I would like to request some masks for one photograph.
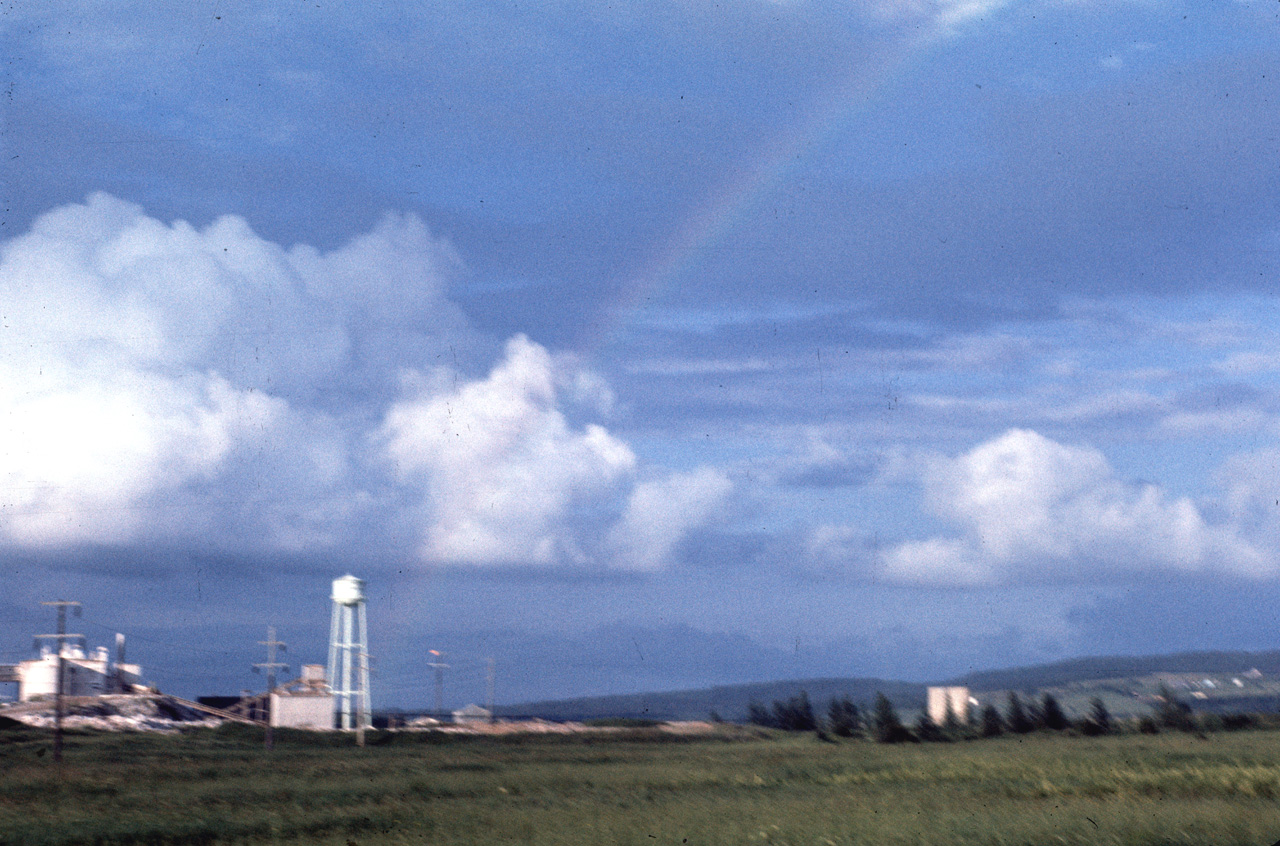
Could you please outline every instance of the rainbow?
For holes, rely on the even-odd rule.
[[[942,33],[937,31],[887,45],[828,87],[816,98],[799,121],[764,143],[688,214],[673,236],[660,245],[641,270],[621,286],[621,295],[612,307],[604,310],[579,348],[592,357],[599,355],[638,313],[658,301],[668,291],[695,274],[707,256],[779,186],[791,177],[806,152],[822,147],[871,102],[871,98],[928,46],[936,42]]]

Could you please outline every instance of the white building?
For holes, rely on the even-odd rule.
[[[302,666],[302,675],[297,679],[279,685],[267,692],[246,695],[223,709],[228,713],[260,723],[268,723],[273,727],[319,730],[331,730],[335,728],[335,698],[325,677],[325,665],[310,664]]]
[[[63,668],[63,694],[70,696],[95,696],[123,692],[132,692],[134,686],[142,683],[140,666],[136,664],[118,663],[111,660],[107,647],[99,647],[88,656],[81,647],[67,644],[62,648]],[[45,648],[39,658],[18,663],[16,670],[19,686],[19,700],[24,702],[57,694],[59,657],[56,651]]]
[[[270,695],[270,722],[273,727],[284,727],[317,730],[332,730],[335,726],[335,699],[326,680],[324,665],[311,664],[302,666],[302,676],[296,680],[277,687]]]
[[[929,687],[927,691],[927,712],[930,719],[937,725],[942,725],[946,722],[948,711],[960,724],[967,724],[969,720],[970,692],[967,687],[954,686],[950,687]]]

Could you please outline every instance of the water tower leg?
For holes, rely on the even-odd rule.
[[[371,727],[371,708],[368,657],[367,612],[365,603],[361,602],[357,607],[359,618],[359,680],[360,716],[361,724],[365,727]]]

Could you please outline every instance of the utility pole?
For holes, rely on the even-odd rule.
[[[254,672],[259,672],[265,668],[267,673],[266,724],[264,740],[266,749],[270,751],[273,747],[271,696],[276,686],[276,669],[281,668],[287,669],[287,665],[276,661],[277,646],[283,652],[288,650],[286,644],[276,640],[276,631],[274,627],[268,626],[268,640],[258,644],[267,646],[268,656],[267,662],[254,664]]]
[[[486,690],[486,705],[489,712],[489,720],[491,723],[495,721],[495,682],[496,676],[495,663],[495,659],[491,657],[487,659]]]
[[[55,634],[46,634],[36,635],[37,639],[52,639],[56,641],[57,657],[57,669],[55,707],[55,728],[53,757],[56,764],[62,761],[63,744],[64,692],[65,661],[63,653],[63,643],[68,640],[84,638],[82,634],[66,634],[66,611],[69,606],[77,617],[81,615],[81,602],[60,600],[40,603],[43,605],[55,607],[57,612],[57,630]]]
[[[450,666],[442,662],[445,654],[431,649],[430,654],[435,657],[434,661],[428,663],[428,666],[433,668],[435,672],[435,709],[437,719],[443,721],[444,712],[443,699],[443,685],[444,671]]]

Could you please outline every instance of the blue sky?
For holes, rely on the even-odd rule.
[[[448,653],[451,704],[482,698],[485,659],[496,659],[500,701],[806,676],[865,675],[920,679],[1086,654],[1273,647],[1280,586],[1280,70],[1280,14],[1274,4],[1028,0],[784,0],[371,4],[354,11],[319,3],[30,3],[0,2],[0,498],[0,651],[12,662],[51,621],[40,600],[81,599],[91,644],[126,631],[132,655],[162,687],[191,695],[249,688],[266,625],[275,625],[298,663],[324,660],[330,580],[350,570],[368,580],[377,705],[411,707],[432,701],[427,649]]]

